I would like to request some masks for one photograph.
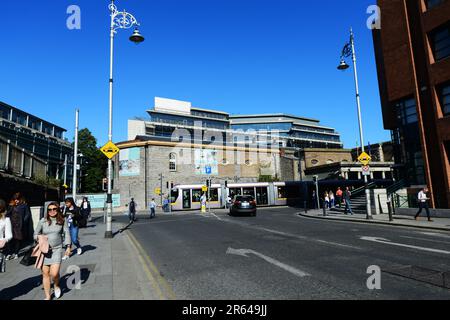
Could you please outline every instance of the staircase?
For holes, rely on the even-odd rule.
[[[372,182],[366,185],[368,186],[364,186],[359,188],[352,191],[351,201],[351,208],[353,213],[360,214],[366,214],[367,208],[366,195],[365,190],[367,189],[365,188],[370,189],[376,186],[376,184]],[[329,211],[339,213],[344,213],[345,211],[345,205],[341,203],[341,209],[337,208],[333,208]],[[373,212],[374,212],[376,203],[372,201],[371,205],[372,211]]]

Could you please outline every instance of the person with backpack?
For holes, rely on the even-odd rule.
[[[63,214],[66,219],[68,226],[70,234],[71,243],[76,246],[78,255],[82,255],[82,247],[79,240],[79,228],[80,224],[83,219],[82,214],[81,216],[80,210],[76,205],[74,199],[71,197],[65,199],[65,205],[63,209]],[[69,254],[67,254],[61,259],[65,260],[70,257],[71,251],[71,244],[68,249]]]
[[[0,199],[0,273],[4,273],[5,271],[6,260],[5,258],[4,251],[6,248],[7,243],[13,238],[12,229],[10,218],[6,217],[6,204],[4,200]]]
[[[133,197],[131,200],[128,207],[129,207],[129,215],[130,223],[136,221],[135,215],[136,213],[136,204]]]

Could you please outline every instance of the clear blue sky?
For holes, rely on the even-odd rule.
[[[390,140],[390,135],[383,128],[371,30],[366,28],[367,8],[376,0],[335,1],[261,0],[116,0],[117,6],[134,14],[141,23],[141,31],[146,38],[144,43],[136,45],[128,41],[132,30],[119,30],[115,43],[114,142],[127,140],[127,119],[146,116],[145,110],[152,107],[155,96],[191,101],[195,106],[226,111],[232,113],[287,113],[320,119],[323,125],[334,127],[340,133],[345,147],[354,147],[359,139],[352,69],[343,72],[337,71],[341,49],[349,37],[349,27],[353,26],[356,38],[365,141],[375,142]],[[2,75],[0,82],[0,100],[69,129],[66,137],[73,140],[75,107],[80,108],[80,128],[88,127],[102,144],[107,141],[108,125],[109,31],[108,0],[60,0],[22,1],[4,0],[0,37],[2,44],[0,55]],[[77,4],[81,9],[81,30],[69,30],[66,26],[68,5]]]

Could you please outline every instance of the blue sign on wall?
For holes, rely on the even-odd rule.
[[[213,172],[212,171],[211,166],[206,166],[205,169],[205,173],[209,175]]]

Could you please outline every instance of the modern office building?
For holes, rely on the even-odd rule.
[[[180,130],[184,130],[189,133],[192,138],[192,142],[200,140],[210,140],[211,134],[227,143],[231,141],[242,144],[276,144],[280,147],[307,148],[342,148],[344,144],[340,143],[340,135],[334,129],[320,125],[320,120],[283,114],[231,115],[225,112],[194,107],[189,102],[160,98],[155,98],[155,107],[148,111],[150,120],[129,120],[128,129],[128,139],[133,140],[137,136],[146,136],[150,138],[173,140]]]
[[[58,126],[5,103],[0,102],[0,135],[4,140],[21,149],[23,149],[32,155],[37,157],[45,161],[47,166],[46,171],[47,176],[64,180],[64,172],[66,172],[66,182],[70,186],[72,179],[73,148],[69,142],[65,139],[64,134],[66,130]],[[63,167],[67,164],[67,170]],[[7,168],[0,168],[1,169],[9,169]]]
[[[382,14],[381,29],[373,31],[373,35],[384,124],[385,128],[391,130],[394,148],[395,170],[397,177],[405,180],[412,190],[425,185],[430,189],[432,206],[438,208],[450,208],[450,34],[450,0],[377,0]]]

